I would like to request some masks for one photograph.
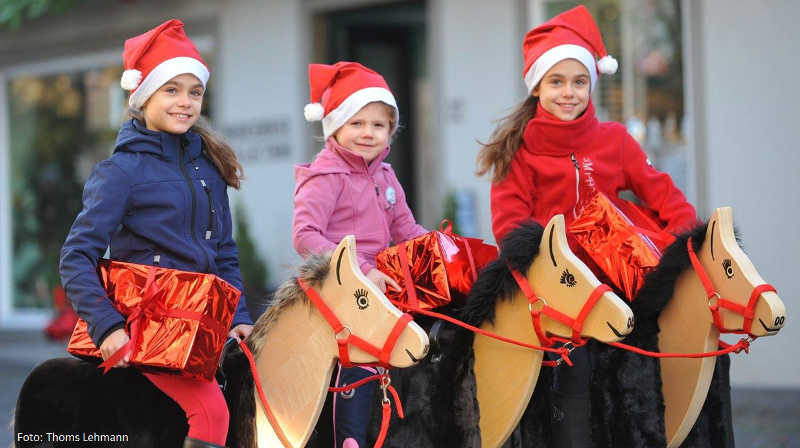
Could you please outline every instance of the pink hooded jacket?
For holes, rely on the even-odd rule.
[[[417,224],[406,202],[404,192],[391,166],[382,162],[389,153],[389,147],[368,165],[364,157],[342,147],[331,137],[326,142],[326,146],[315,158],[311,164],[295,165],[295,188],[293,234],[293,246],[302,257],[313,252],[333,251],[345,236],[353,234],[357,242],[357,252],[360,268],[365,275],[375,267],[375,257],[378,252],[388,248],[391,242],[398,243],[426,233],[425,229]]]

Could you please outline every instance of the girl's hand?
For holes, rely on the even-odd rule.
[[[127,343],[130,339],[124,330],[121,328],[116,330],[104,339],[100,347],[100,349],[104,362]],[[130,351],[113,367],[125,368],[129,366],[130,356]]]
[[[228,336],[236,338],[242,340],[248,337],[252,331],[253,325],[241,324],[235,327],[229,331]]]
[[[380,288],[381,292],[386,292],[387,286],[392,288],[397,291],[401,289],[398,283],[390,277],[373,267],[367,274],[367,278]]]

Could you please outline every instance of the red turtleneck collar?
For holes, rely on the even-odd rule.
[[[599,130],[599,123],[595,116],[595,110],[591,98],[586,110],[581,116],[572,121],[563,121],[548,112],[538,103],[536,116],[528,122],[523,136],[524,146],[530,152],[537,155],[564,156],[574,153],[591,144],[596,137]]]

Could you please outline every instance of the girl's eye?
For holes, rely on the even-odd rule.
[[[376,125],[374,126],[379,127],[384,127],[386,126],[382,123],[376,123]]]
[[[167,88],[166,91],[168,93],[173,94],[177,93],[177,89],[175,88]]]
[[[561,80],[555,79],[550,82],[554,85],[559,85],[561,84]]]
[[[202,97],[203,94],[204,93],[198,90],[195,90],[190,93],[194,96],[201,97]]]
[[[582,79],[576,81],[576,84],[581,85],[585,85],[587,83],[586,80]]]

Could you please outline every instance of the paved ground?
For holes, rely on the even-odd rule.
[[[800,390],[760,390],[736,388],[732,393],[736,444],[739,448],[800,448]],[[12,429],[8,427],[19,390],[26,376],[38,363],[49,358],[67,356],[64,343],[47,342],[41,333],[0,331],[0,447],[9,446],[13,440]]]

